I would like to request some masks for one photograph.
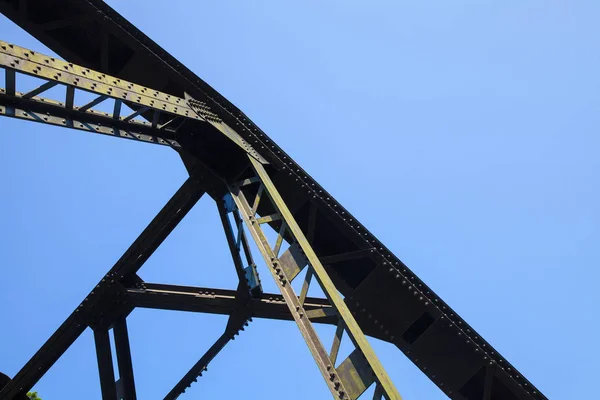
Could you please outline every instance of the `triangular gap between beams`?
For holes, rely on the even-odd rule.
[[[75,107],[80,108],[87,106],[89,111],[97,115],[100,113],[107,117],[113,117],[115,112],[117,111],[116,104],[117,100],[113,98],[106,98],[98,102],[98,99],[101,95],[97,93],[88,92],[83,90],[75,90],[74,103]],[[136,111],[129,107],[124,101],[120,101],[120,106],[118,110],[118,115],[122,120],[133,115]],[[137,122],[149,125],[151,121],[148,121],[139,115],[135,115],[131,120]],[[62,98],[58,97],[60,101],[64,101],[65,85],[59,85],[62,89]],[[41,94],[42,97],[50,91]],[[50,98],[55,99],[55,97]]]
[[[179,381],[221,335],[225,328],[228,317],[224,315],[184,312],[167,310],[135,309],[127,319],[137,398],[144,399],[163,398]],[[228,377],[228,371],[224,368],[216,368],[214,361],[224,357],[228,358],[243,346],[239,344],[242,339],[236,340],[226,345],[222,352],[209,364],[206,378],[200,377],[197,383],[192,385],[192,390],[202,390],[204,384],[203,379],[211,380],[220,376]],[[189,398],[188,389],[186,394]]]
[[[224,231],[215,202],[208,194],[204,194],[178,225],[156,250],[146,262],[138,274],[147,282],[235,290],[238,284],[238,280]]]
[[[120,117],[124,119],[134,114],[137,110],[134,110],[128,106],[125,102],[122,102],[121,106]],[[153,121],[148,121],[144,118],[139,115],[134,116],[136,117],[130,118],[134,121],[148,124],[152,122]]]
[[[49,82],[47,79],[40,78],[20,73],[16,71],[15,79],[16,85],[16,91],[25,94]],[[51,99],[64,104],[66,97],[66,85],[58,84],[53,87],[46,90],[37,95],[42,98]],[[0,87],[6,89],[5,69],[0,69]]]
[[[336,331],[336,325],[322,324],[313,322],[313,326],[317,333],[321,342],[328,353],[330,352],[333,341],[333,338]],[[311,279],[306,298],[312,298],[325,299],[326,297],[314,274]],[[300,296],[302,287],[304,283],[310,266],[306,266],[293,281],[292,285],[297,295]],[[349,338],[343,337],[342,344],[346,341],[346,345]],[[338,356],[338,364],[340,358]],[[347,353],[343,357],[347,356]]]
[[[80,108],[85,106],[97,99],[100,95],[96,93],[88,92],[83,90],[75,90],[74,102],[74,106]],[[88,109],[97,113],[100,112],[105,114],[105,116],[112,116],[115,102],[113,98],[107,98],[99,103],[92,106]]]
[[[30,392],[38,392],[39,396],[44,399],[58,398],[65,399],[65,388],[69,388],[69,393],[74,394],[85,394],[84,398],[101,398],[97,361],[94,340],[94,332],[90,329],[86,329],[83,333],[66,351],[32,388]]]

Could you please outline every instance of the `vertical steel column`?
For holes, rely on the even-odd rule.
[[[302,304],[280,266],[279,261],[260,226],[264,222],[268,222],[269,217],[256,218],[257,203],[262,193],[261,188],[252,207],[240,187],[235,185],[229,188],[239,210],[283,296],[334,397],[343,399],[359,397],[370,384],[368,374],[360,376],[363,368],[357,364],[350,374],[351,364],[360,363],[363,359],[374,376],[375,381],[387,399],[402,399],[394,386],[357,323],[339,294],[336,288],[269,176],[263,165],[249,157],[259,181],[279,216],[304,253],[310,265],[312,273],[341,320],[340,324],[345,330],[356,348],[355,352],[343,364],[343,370],[350,379],[342,380],[340,372],[336,370],[334,363],[320,341],[304,309]],[[347,384],[351,392],[346,389]]]
[[[383,395],[381,386],[380,385],[376,385],[375,392],[374,390],[373,400],[381,400]]]
[[[133,369],[127,325],[125,316],[123,316],[114,324],[113,331],[115,342],[116,351],[119,374],[119,378],[123,388],[123,400],[136,400],[136,394]]]
[[[244,266],[240,254],[240,249],[236,246],[236,241],[233,230],[230,223],[228,215],[222,200],[218,200],[216,201],[220,217],[223,227],[234,264],[240,283],[243,283],[247,288]],[[238,233],[242,235],[241,240],[244,240],[243,236],[243,232]]]
[[[492,389],[494,377],[495,369],[493,364],[487,366],[486,371],[484,385],[484,393],[483,400],[492,400]]]
[[[6,94],[10,96],[15,96],[16,90],[16,75],[15,70],[7,68],[5,68],[5,78]]]
[[[102,396],[102,400],[116,400],[116,387],[110,342],[108,329],[99,329],[94,331],[94,335],[98,365]]]

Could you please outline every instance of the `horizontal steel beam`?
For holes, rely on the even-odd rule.
[[[131,302],[135,307],[205,313],[231,315],[239,305],[236,301],[236,290],[230,290],[148,283],[143,283],[141,288],[128,288],[128,294]],[[263,294],[259,297],[252,299],[250,305],[253,318],[258,318],[285,320],[293,321],[293,318],[282,296],[275,294]],[[326,299],[307,298],[304,305],[305,309],[314,313],[315,317],[311,320],[316,323],[337,324],[337,316],[330,314],[331,308]]]

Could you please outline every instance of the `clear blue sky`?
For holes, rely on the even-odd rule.
[[[170,1],[114,0],[108,3],[240,107],[523,373],[551,399],[592,398],[600,369],[598,343],[600,207],[599,158],[600,94],[599,3],[595,1],[474,1],[404,2],[391,1],[223,2]],[[13,376],[107,271],[185,179],[185,171],[175,152],[169,149],[2,118],[0,154],[0,370]],[[191,390],[186,398],[326,399],[329,394],[295,325],[256,320],[211,365],[208,372]],[[138,309],[129,320],[139,399],[160,399],[223,330],[225,317]],[[234,288],[235,278],[214,205],[204,198],[139,273],[147,281]],[[92,335],[87,331],[36,387],[45,400],[100,398]],[[392,346],[374,341],[375,348],[405,399],[441,399],[446,397]],[[0,39],[41,51],[49,51],[1,16]],[[291,369],[298,380],[285,383],[282,372]]]

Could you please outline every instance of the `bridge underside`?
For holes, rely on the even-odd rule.
[[[191,176],[100,283],[31,360],[0,393],[0,399],[11,399],[28,391],[88,326],[94,329],[103,394],[120,392],[127,399],[136,398],[125,318],[134,307],[156,308],[231,315],[223,336],[165,398],[176,398],[202,371],[206,364],[253,317],[296,321],[323,375],[329,377],[332,360],[337,374],[328,383],[333,394],[356,398],[373,382],[380,397],[398,398],[363,339],[363,333],[394,344],[448,396],[457,399],[518,400],[546,398],[523,376],[263,132],[247,116],[101,0],[0,0],[0,11],[67,61],[36,59],[37,54],[19,55],[21,63],[14,63],[16,49],[7,44],[2,50],[7,86],[0,93],[0,115],[168,146],[178,152]],[[205,192],[217,202],[241,286],[235,291],[144,283],[136,274],[139,268]],[[348,334],[356,348],[356,353],[336,366],[335,349],[323,355],[311,333],[311,322],[337,325],[339,335]],[[59,101],[41,100],[45,87],[34,93],[19,93],[15,73],[37,76],[47,81],[47,87],[64,84],[67,96]],[[282,294],[263,294],[245,241],[252,239],[259,244],[260,251]],[[93,104],[73,105],[72,93],[78,89],[98,95],[98,102],[114,101],[113,114],[93,113]],[[328,298],[314,299],[289,292],[293,278],[304,279],[307,289],[313,275]],[[113,367],[108,339],[109,328],[114,331],[121,383],[109,377]],[[278,232],[278,242],[260,247],[265,228]],[[371,372],[353,381],[347,377],[364,368]],[[133,110],[135,115],[120,115],[122,104]]]

